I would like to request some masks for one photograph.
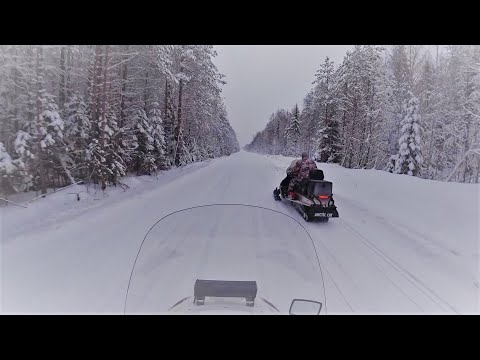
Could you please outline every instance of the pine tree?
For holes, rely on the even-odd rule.
[[[165,141],[165,135],[162,123],[163,123],[161,116],[160,107],[159,103],[155,101],[152,104],[151,109],[149,115],[149,125],[150,135],[153,140],[153,151],[156,163],[160,169],[165,169],[167,166],[167,161],[165,155],[166,142]]]
[[[4,144],[0,141],[0,186],[1,192],[5,196],[12,192],[16,192],[24,190],[28,187],[28,183],[30,179],[27,173],[25,165],[20,159],[13,160],[9,153],[6,150]]]
[[[286,156],[298,156],[300,150],[299,146],[300,134],[301,134],[300,129],[300,124],[299,119],[300,113],[297,105],[296,104],[290,116],[290,121],[288,126],[285,131],[286,146],[285,153]]]
[[[132,123],[135,124],[135,137],[138,145],[135,150],[135,169],[138,175],[143,174],[147,174],[149,175],[156,172],[156,166],[155,159],[153,155],[154,146],[153,145],[153,139],[150,134],[151,133],[148,119],[143,107],[137,107],[133,112],[133,116]]]
[[[404,117],[401,123],[401,136],[399,140],[399,152],[396,164],[396,173],[403,174],[407,174],[413,176],[420,176],[423,161],[422,150],[422,131],[419,112],[419,100],[410,92],[406,95],[410,98],[404,108]]]
[[[409,79],[410,79],[409,72],[408,56],[404,45],[395,45],[393,48],[390,60],[390,64],[392,71],[393,97],[395,102],[393,112],[393,120],[392,133],[394,141],[393,144],[392,153],[398,153],[398,142],[397,140],[400,136],[401,122],[403,118],[403,107],[406,101],[408,101],[408,92],[410,88]]]
[[[173,87],[167,78],[165,85],[165,92],[164,127],[166,142],[166,163],[168,167],[174,164],[175,133],[175,125],[176,121],[174,108],[173,91]]]
[[[340,151],[339,124],[335,116],[337,104],[335,90],[334,65],[327,56],[325,61],[317,72],[316,79],[317,88],[315,93],[321,119],[321,126],[317,133],[318,141],[318,151],[321,162],[331,162],[338,163],[340,160]]]
[[[63,158],[65,162],[69,162],[75,176],[82,179],[86,178],[87,174],[86,169],[86,152],[88,148],[91,135],[92,125],[90,120],[88,107],[79,94],[75,93],[68,98],[65,104],[64,114],[65,124],[65,134],[64,139],[66,146],[65,156]],[[64,165],[66,168],[66,163]]]
[[[118,129],[115,114],[110,108],[106,108],[105,115],[102,115],[103,121],[99,121],[92,131],[93,135],[86,154],[87,165],[90,173],[89,179],[93,180],[94,183],[101,184],[102,189],[105,190],[107,186],[116,184],[118,179],[126,174],[126,165],[122,157],[118,151],[119,146],[112,140],[115,138],[115,133]],[[136,142],[133,146],[136,148]]]
[[[395,143],[398,143],[398,139],[392,136],[396,133],[391,130],[395,128],[394,120],[394,107],[393,86],[391,70],[387,62],[387,55],[385,50],[383,56],[378,62],[379,77],[376,83],[377,90],[378,110],[378,132],[379,132],[377,144],[375,146],[375,163],[373,167],[377,169],[383,169],[392,173],[395,169],[395,164],[396,154],[393,153],[396,147]]]
[[[301,146],[303,150],[313,154],[317,149],[317,134],[319,125],[318,120],[319,119],[314,89],[312,89],[305,98],[303,103],[303,107],[300,118],[301,138]],[[277,134],[280,134],[280,120],[275,116],[271,137],[272,135],[272,144],[275,144],[275,151],[272,153],[280,154],[281,142],[281,137]]]
[[[73,94],[68,100],[65,105],[64,115],[65,121],[65,136],[72,142],[70,145],[72,150],[83,147],[82,145],[84,141],[90,137],[91,125],[91,121],[89,117],[89,108],[79,94]]]

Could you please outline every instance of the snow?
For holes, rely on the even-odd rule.
[[[55,142],[56,141],[52,138],[51,134],[47,134],[44,139],[40,142],[42,148],[45,148],[49,146],[54,144]]]
[[[31,136],[27,133],[23,131],[19,131],[16,138],[14,143],[15,149],[15,150],[18,154],[23,155],[29,156],[33,158],[33,156],[28,149],[27,143],[31,138]],[[25,150],[27,150],[26,154],[25,155]]]
[[[50,120],[49,125],[54,127],[58,127],[58,128],[63,130],[63,128],[64,124],[57,111],[53,110],[46,110],[42,113],[41,117],[43,121],[44,120],[46,119]]]
[[[115,133],[114,132],[108,125],[109,124],[105,124],[104,129],[105,132],[110,136],[111,136]]]
[[[27,209],[1,205],[1,311],[5,313],[122,313],[129,276],[141,242],[152,225],[167,214],[188,207],[216,203],[240,203],[262,206],[288,214],[302,223],[313,238],[322,266],[329,314],[408,313],[480,313],[479,266],[479,184],[445,183],[373,170],[353,170],[330,164],[317,164],[324,172],[327,180],[333,181],[334,197],[341,217],[325,223],[306,223],[288,203],[274,201],[272,192],[282,179],[293,158],[278,156],[264,156],[241,151],[230,156],[160,173],[158,177],[127,177],[122,180],[131,189],[109,188],[105,194],[78,185],[82,201],[76,201],[75,189],[67,189],[31,203]],[[204,270],[230,273],[229,261],[214,263],[208,261],[224,254],[230,259],[236,254],[224,246],[219,254],[202,246],[202,254],[193,251],[169,273],[169,287],[157,283],[175,302],[193,294],[193,283],[190,293],[176,297],[176,289],[191,283],[187,279],[195,264],[204,264]],[[275,236],[288,231],[283,223],[255,222],[252,216],[251,236],[246,243],[256,247],[262,240],[275,247]],[[165,245],[180,253],[188,253],[192,242],[186,235],[189,231],[173,221],[167,232],[172,240]],[[226,216],[218,216],[218,224],[212,234],[216,236],[244,229]],[[295,297],[290,286],[283,286],[284,293],[273,294],[269,301]],[[250,266],[249,270],[275,260],[273,255]],[[183,263],[190,273],[181,274]],[[189,228],[195,230],[195,222],[191,222]]]
[[[5,148],[2,142],[0,142],[0,175],[1,175],[3,171],[5,177],[5,175],[14,173],[17,168],[12,162],[12,160],[9,154],[7,153]]]

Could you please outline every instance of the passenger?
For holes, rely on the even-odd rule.
[[[289,184],[288,189],[288,194],[287,198],[291,200],[295,199],[296,197],[295,189],[304,179],[308,178],[309,174],[311,170],[317,169],[316,163],[310,159],[307,152],[302,152],[302,158],[291,163],[290,167],[287,170],[287,174],[293,177]]]

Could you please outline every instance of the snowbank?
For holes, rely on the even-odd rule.
[[[41,229],[47,229],[53,225],[73,220],[78,216],[98,208],[102,208],[149,191],[159,186],[163,186],[183,176],[208,165],[211,159],[203,162],[193,163],[186,166],[158,173],[158,176],[128,176],[121,179],[121,183],[127,185],[128,191],[121,186],[109,187],[103,192],[99,186],[92,185],[76,185],[60,191],[48,193],[46,197],[29,202],[37,197],[35,192],[21,193],[9,196],[8,200],[23,205],[28,205],[27,209],[4,203],[0,204],[0,243],[7,243],[18,235]],[[77,201],[77,193],[81,200]]]

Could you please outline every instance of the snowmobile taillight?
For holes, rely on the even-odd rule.
[[[321,200],[325,200],[329,199],[329,196],[327,195],[320,195],[317,197]]]

